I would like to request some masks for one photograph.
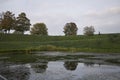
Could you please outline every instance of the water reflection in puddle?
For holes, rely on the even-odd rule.
[[[91,64],[83,63],[71,62],[67,61],[69,62],[49,62],[47,65],[46,71],[45,69],[44,72],[40,73],[36,73],[32,68],[31,71],[32,75],[29,80],[31,80],[35,79],[35,78],[39,80],[39,79],[42,80],[82,80],[82,78],[90,74],[95,75],[93,74],[98,74],[99,76],[99,74],[114,73],[114,72],[116,73],[120,73],[120,68],[118,67],[105,65]]]
[[[0,76],[7,78],[9,80],[120,80],[120,64],[119,66],[120,55],[114,55],[98,54],[94,54],[76,53],[72,54],[70,53],[52,52],[43,52],[45,53],[37,52],[39,53],[29,55],[25,54],[4,55],[1,55],[0,58]],[[26,62],[23,64],[19,64],[23,62]],[[1,80],[1,77],[0,79]]]
[[[118,80],[120,79],[119,74],[120,76],[120,67],[118,66],[103,65],[90,63],[82,63],[74,61],[65,61],[67,62],[59,61],[50,61],[48,62],[31,63],[25,64],[14,65],[10,65],[4,66],[6,65],[0,67],[0,75],[1,75],[7,78],[8,80],[94,80],[94,78],[95,76],[96,75],[100,77],[101,76],[106,75],[105,79],[99,78],[101,79],[95,79],[96,80]],[[110,75],[114,76],[110,79],[109,79],[108,75],[109,77]],[[89,76],[92,78],[92,79],[89,78]]]

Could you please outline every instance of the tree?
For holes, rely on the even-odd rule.
[[[64,31],[62,32],[64,32],[66,36],[71,35],[77,35],[77,31],[78,29],[76,24],[72,22],[68,23],[67,22],[65,26],[64,27]]]
[[[15,31],[16,32],[24,34],[24,32],[29,30],[30,28],[30,24],[31,26],[30,22],[31,21],[27,18],[25,13],[24,12],[20,14],[19,15],[16,20],[16,26],[14,27]]]
[[[0,13],[0,34],[2,31],[2,25],[1,22],[2,24],[3,15],[4,14]]]
[[[71,70],[72,71],[76,69],[78,64],[78,62],[72,61],[67,61],[64,63],[64,67],[68,70]]]
[[[12,28],[13,30],[13,28],[15,24],[15,18],[14,14],[11,13],[13,12],[7,11],[4,13],[4,12],[0,14],[0,29],[5,31],[6,33],[8,30],[8,34]]]
[[[45,24],[43,23],[37,23],[32,26],[34,27],[32,27],[30,32],[32,33],[30,34],[41,35],[48,35],[47,29],[48,30]]]
[[[36,63],[31,65],[31,68],[37,73],[44,73],[46,70],[48,66],[47,67],[48,62],[43,62],[39,63]]]
[[[88,27],[87,25],[85,28],[84,26],[84,35],[86,35],[90,36],[94,35],[95,30],[93,26]]]

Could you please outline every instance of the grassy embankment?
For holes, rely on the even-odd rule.
[[[23,51],[28,52],[36,50],[41,51],[64,51],[81,52],[101,52],[116,53],[120,53],[120,34],[106,34],[90,36],[85,36],[81,35],[77,36],[46,36],[30,35],[21,35],[15,34],[17,35],[13,34],[0,34],[0,52],[13,51]]]

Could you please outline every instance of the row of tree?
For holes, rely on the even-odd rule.
[[[16,32],[23,34],[24,34],[25,31],[29,31],[30,29],[30,24],[31,26],[30,22],[31,21],[27,18],[25,13],[23,12],[18,15],[18,17],[15,17],[15,14],[11,13],[13,12],[7,11],[0,14],[0,31],[5,33],[9,33],[11,29],[12,30],[16,30],[15,31],[14,33],[18,33]]]
[[[14,33],[17,34],[24,34],[25,31],[31,31],[29,32],[33,35],[48,35],[48,31],[46,30],[48,30],[47,26],[43,23],[38,23],[34,24],[32,28],[30,30],[31,23],[30,25],[30,20],[27,18],[25,13],[23,12],[18,15],[18,17],[15,17],[15,14],[11,13],[13,12],[7,11],[0,14],[0,32],[6,33],[10,33],[10,30],[14,30]],[[66,23],[63,29],[65,30],[63,31],[66,36],[71,35],[77,35],[78,28],[76,24],[73,22],[69,22],[71,23]],[[84,26],[84,34],[87,35],[93,35],[95,31],[94,27],[92,26],[88,27],[87,25],[85,28]]]
[[[72,22],[68,23],[67,22],[65,26],[64,27],[64,31],[62,32],[64,32],[66,36],[69,35],[77,35],[77,33],[78,29],[76,24]],[[89,26],[91,27],[86,26],[85,28],[84,26],[84,34],[89,36],[94,35],[95,30],[93,26]]]

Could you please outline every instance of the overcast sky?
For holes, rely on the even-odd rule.
[[[2,12],[9,11],[13,12],[17,17],[21,12],[25,12],[27,16],[30,20],[32,25],[39,22],[44,22],[47,26],[49,35],[64,35],[63,30],[64,25],[67,23],[72,22],[76,23],[77,27],[79,28],[78,33],[79,34],[83,34],[83,29],[85,26],[89,26],[93,25],[97,34],[100,30],[101,33],[120,33],[120,0],[0,0],[0,13]]]

